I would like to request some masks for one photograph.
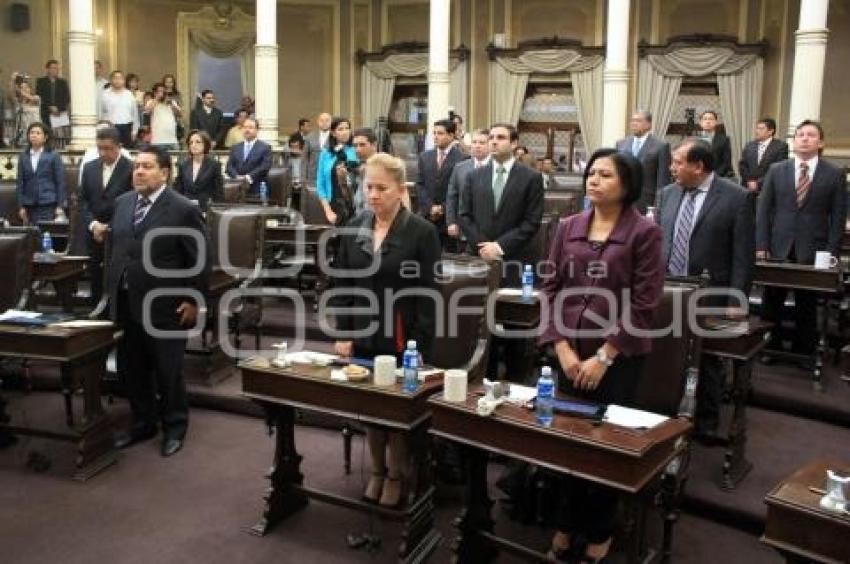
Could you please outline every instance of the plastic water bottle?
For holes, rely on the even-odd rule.
[[[522,276],[522,300],[525,302],[532,302],[534,286],[534,274],[531,265],[526,264],[524,268]]]
[[[699,375],[698,368],[692,366],[686,369],[686,382],[685,391],[679,406],[678,415],[684,417],[692,418],[695,411],[696,395]]]
[[[546,426],[551,426],[553,419],[554,381],[552,377],[552,371],[550,366],[543,366],[537,384],[536,411],[536,417],[539,424]]]
[[[47,253],[52,253],[54,249],[53,248],[53,242],[52,237],[49,231],[44,231],[42,238],[42,252]]]
[[[645,216],[647,219],[654,222],[655,218],[656,208],[648,205],[647,210]]]
[[[268,189],[267,185],[264,180],[260,185],[259,192],[260,198],[262,205],[268,205]]]
[[[417,389],[419,384],[418,377],[418,367],[419,357],[417,349],[417,344],[415,340],[409,340],[403,358],[403,391],[410,393],[414,393]]]

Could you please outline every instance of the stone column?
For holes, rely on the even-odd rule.
[[[821,107],[826,50],[829,31],[826,26],[829,0],[802,0],[800,7],[799,27],[795,33],[795,53],[788,127],[788,136],[793,138],[795,126],[804,119],[819,119]]]
[[[603,147],[614,147],[617,140],[625,135],[627,118],[628,88],[630,73],[628,66],[628,53],[630,6],[630,0],[608,0],[606,56],[603,78],[603,117],[601,142]]]
[[[69,60],[66,65],[68,76],[71,100],[70,115],[72,134],[69,149],[86,149],[94,145],[95,139],[96,109],[96,95],[94,71],[95,49],[96,39],[93,30],[93,15],[92,0],[69,0]]]
[[[431,125],[436,120],[448,118],[450,81],[449,64],[450,4],[450,0],[430,0],[430,20],[428,86],[428,104],[427,108],[429,125],[426,135],[430,138]]]
[[[275,147],[279,144],[278,117],[278,52],[276,22],[276,14],[277,0],[257,0],[256,9],[257,35],[255,50],[255,112],[260,125],[259,138]]]

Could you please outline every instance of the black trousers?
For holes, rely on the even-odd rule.
[[[122,146],[129,149],[132,145],[132,131],[133,123],[127,123],[125,124],[115,124],[114,127],[118,130]]]
[[[618,494],[615,490],[572,477],[562,477],[561,482],[561,507],[558,528],[563,532],[584,536],[587,542],[597,544],[605,541],[613,535],[616,527],[616,516],[618,500]],[[558,363],[554,362],[553,367],[558,377],[558,388],[560,392],[599,403],[629,406],[633,404],[643,367],[645,357],[641,356],[628,358],[622,355],[618,355],[612,366],[608,368],[599,386],[594,391],[585,391],[574,388],[571,381],[563,373]]]
[[[158,420],[162,423],[163,437],[170,439],[184,439],[188,425],[188,403],[185,383],[182,370],[186,339],[168,339],[156,338],[148,334],[142,325],[132,320],[129,314],[129,305],[126,292],[121,291],[118,297],[118,321],[124,332],[124,337],[118,347],[118,371],[125,384],[132,411],[134,428],[156,427]]]
[[[817,293],[803,290],[794,290],[795,301],[794,318],[793,347],[799,352],[805,354],[814,354],[817,342],[817,334],[816,330],[817,318]],[[777,341],[781,338],[781,323],[785,299],[789,290],[784,288],[770,287],[765,287],[763,298],[763,313],[764,319],[775,324],[775,333]]]
[[[86,237],[89,259],[87,267],[91,283],[91,303],[92,307],[96,306],[100,300],[103,294],[103,285],[104,273],[103,269],[104,249],[103,244],[95,241],[91,233],[87,228]]]

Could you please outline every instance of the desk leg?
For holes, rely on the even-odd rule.
[[[61,280],[57,280],[53,282],[53,285],[63,312],[69,313],[73,311],[73,297],[77,284],[76,278],[69,278]]]
[[[497,552],[478,532],[482,531],[492,533],[494,529],[494,521],[491,516],[492,502],[489,497],[487,489],[487,453],[473,447],[464,447],[464,457],[467,469],[467,480],[465,496],[465,506],[460,516],[454,522],[454,526],[459,530],[459,535],[456,539],[453,546],[454,556],[452,562],[459,564],[488,562],[496,558]]]
[[[75,480],[85,481],[118,460],[118,453],[114,446],[114,439],[111,425],[103,406],[101,394],[101,383],[106,373],[106,364],[108,349],[73,362],[64,364],[61,368],[63,382],[73,387],[78,383],[82,383],[84,404],[82,420],[75,428],[78,434]]]
[[[723,472],[721,487],[727,490],[734,490],[752,468],[752,464],[746,459],[747,425],[746,414],[746,402],[749,391],[752,371],[752,360],[745,362],[732,360],[728,362],[733,373],[732,396],[733,413],[728,433],[726,450],[724,455]]]
[[[415,563],[424,562],[437,546],[442,537],[434,526],[433,484],[428,430],[426,425],[422,425],[407,435],[409,458],[407,505],[411,508],[404,522],[398,549],[399,563]]]
[[[822,379],[823,359],[826,348],[827,314],[826,300],[822,297],[818,297],[817,306],[817,322],[816,326],[817,334],[817,341],[814,358],[814,365],[812,373],[814,391],[823,393],[824,389]]]
[[[265,509],[262,517],[258,523],[251,527],[250,532],[259,536],[264,536],[277,524],[306,506],[308,500],[305,494],[296,490],[291,486],[300,486],[303,482],[303,476],[300,471],[301,456],[296,452],[295,437],[295,409],[289,406],[265,405],[268,425],[276,435],[274,461],[269,477],[271,485],[264,497]]]

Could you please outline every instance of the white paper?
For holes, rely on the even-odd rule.
[[[431,369],[418,369],[418,380],[423,381],[429,377],[439,373],[444,372],[444,369],[435,368]],[[395,372],[397,379],[403,378],[403,368],[397,368]]]
[[[66,110],[66,112],[61,112],[57,115],[50,115],[50,123],[51,129],[55,129],[61,127],[65,127],[70,126],[70,121],[69,114]]]
[[[52,327],[71,328],[90,328],[111,326],[113,322],[105,320],[90,320],[80,319],[78,320],[72,320],[53,323],[48,325]]]
[[[339,357],[339,356],[320,352],[303,350],[304,351],[292,352],[287,355],[287,360],[292,363],[305,364],[312,364],[326,366]]]
[[[35,319],[43,315],[39,312],[20,310],[10,309],[0,315],[0,321],[18,318]]]
[[[608,407],[604,416],[605,421],[612,424],[635,429],[650,429],[667,420],[668,417],[658,414],[641,410],[611,404]]]
[[[497,291],[497,295],[502,296],[511,296],[522,297],[522,288],[501,288]],[[540,295],[540,290],[533,290],[532,294],[535,298]]]
[[[535,398],[537,394],[537,390],[535,387],[518,385],[519,384],[510,384],[508,400],[512,403],[517,403],[523,405]]]

